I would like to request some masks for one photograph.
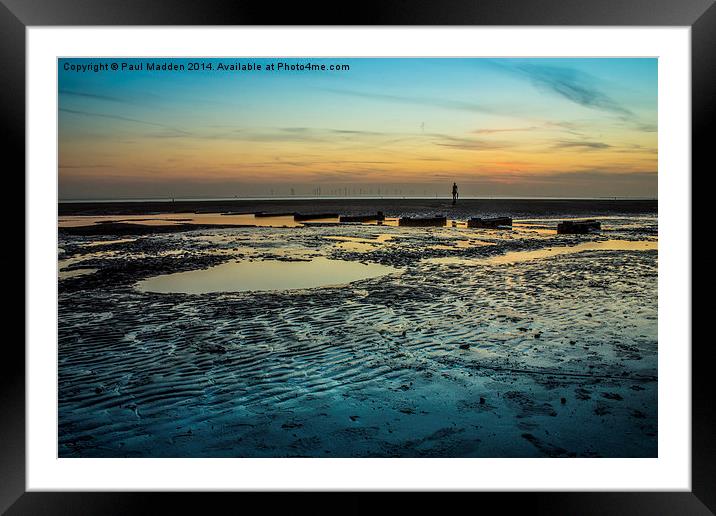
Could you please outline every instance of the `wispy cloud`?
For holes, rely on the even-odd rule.
[[[77,97],[85,99],[90,99],[106,101],[110,102],[123,103],[128,102],[124,99],[119,97],[104,95],[96,94],[85,92],[64,89],[60,89],[58,94],[68,96]]]
[[[508,70],[528,78],[538,88],[550,92],[577,104],[586,107],[610,113],[631,119],[635,117],[634,113],[614,100],[597,86],[598,80],[587,73],[570,68],[525,63],[502,67]]]
[[[547,128],[555,128],[561,131],[563,131],[576,136],[583,136],[583,125],[575,122],[561,121],[557,122],[552,121],[544,123]]]
[[[296,127],[279,127],[268,129],[256,129],[248,128],[241,130],[237,130],[230,134],[226,133],[211,136],[207,135],[197,137],[207,137],[224,138],[239,141],[270,142],[302,142],[331,143],[352,142],[365,140],[374,145],[385,143],[385,138],[392,139],[399,134],[374,131],[351,129]]]
[[[383,136],[391,133],[387,133],[378,131],[372,131],[353,129],[320,128],[310,127],[281,127],[276,130],[283,132],[294,133],[331,134],[353,136],[351,135],[366,136]]]
[[[85,169],[108,168],[112,168],[112,165],[100,164],[94,164],[72,165],[66,165],[60,164],[57,168],[64,169]]]
[[[645,132],[657,132],[658,130],[658,125],[655,123],[640,123],[635,127],[639,130]]]
[[[432,134],[428,136],[437,138],[439,140],[434,142],[437,146],[448,147],[463,150],[477,151],[501,149],[512,146],[504,142],[497,142],[478,139],[456,137],[442,134]]]
[[[264,130],[247,130],[241,134],[235,136],[236,140],[257,141],[298,142],[318,142],[337,143],[344,140],[351,140],[355,138],[368,137],[370,138],[375,137],[385,136],[387,133],[368,131],[325,128],[295,127],[279,127],[279,128]]]
[[[355,130],[330,129],[331,132],[336,134],[343,135],[350,135],[371,136],[383,136],[389,133],[375,131]]]
[[[191,133],[169,125],[118,115],[92,112],[63,108],[59,108],[60,112],[82,116],[123,121],[128,122],[167,129],[172,132],[169,134],[180,135],[190,135]]]
[[[553,146],[553,148],[564,149],[571,148],[575,148],[585,150],[600,150],[612,148],[612,146],[603,142],[593,141],[563,141],[556,142]]]
[[[474,134],[490,134],[512,132],[524,132],[537,130],[539,128],[536,126],[532,126],[528,127],[508,128],[483,129],[477,129],[471,132]]]
[[[350,160],[352,159],[339,160],[307,159],[302,160],[290,159],[286,159],[280,156],[276,156],[273,162],[260,162],[260,166],[267,166],[275,168],[277,164],[298,167],[311,167],[327,165],[333,166],[338,165],[383,165],[397,163],[394,161],[358,160]]]
[[[491,114],[501,114],[496,108],[477,103],[457,100],[422,97],[376,93],[339,89],[328,89],[326,90],[336,94],[355,97],[389,102],[428,106],[454,110],[467,111]]]

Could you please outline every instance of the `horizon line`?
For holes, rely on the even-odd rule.
[[[273,197],[262,196],[248,197],[212,197],[178,198],[167,197],[155,198],[114,198],[94,199],[90,198],[84,199],[58,199],[58,204],[65,203],[99,203],[122,202],[202,202],[225,201],[259,201],[322,200],[420,200],[428,200],[443,199],[447,201],[453,200],[450,196],[305,196]],[[587,197],[567,196],[466,196],[459,199],[466,200],[617,200],[632,201],[637,200],[658,201],[658,197],[642,196],[591,196]]]

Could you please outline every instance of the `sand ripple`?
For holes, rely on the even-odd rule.
[[[400,276],[360,281],[347,287],[261,294],[168,295],[141,293],[125,283],[105,289],[61,289],[59,304],[59,456],[441,456],[650,455],[656,451],[656,252],[610,252],[594,251],[507,266],[492,265],[477,268],[410,262]],[[600,396],[605,391],[620,393],[621,399]],[[321,234],[316,245],[331,245]],[[304,243],[310,247],[313,237],[304,233]]]

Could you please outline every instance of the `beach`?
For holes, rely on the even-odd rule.
[[[657,457],[657,369],[658,205],[656,200],[582,199],[462,199],[454,206],[446,199],[314,199],[58,203],[59,320],[58,347],[59,457]],[[556,234],[559,221],[599,220],[601,231],[580,235]],[[512,226],[486,230],[465,227],[470,217],[513,217]],[[403,227],[398,218],[445,215],[443,227]],[[384,222],[344,223],[329,215],[362,215],[384,213]],[[297,222],[294,212],[309,216]]]

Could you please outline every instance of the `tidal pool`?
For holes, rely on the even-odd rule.
[[[229,214],[223,215],[219,213],[168,213],[164,214],[134,215],[65,216],[59,218],[58,227],[64,228],[89,226],[104,223],[125,223],[156,226],[162,226],[183,224],[231,226],[287,227],[299,227],[313,222],[324,223],[338,223],[339,218],[325,219],[310,219],[300,222],[295,221],[292,215],[263,216],[257,217],[253,214]]]
[[[75,269],[67,271],[61,269],[58,274],[58,279],[66,279],[95,273],[99,269],[91,268],[82,268],[78,269]]]
[[[136,287],[143,292],[200,294],[224,292],[266,291],[303,289],[342,285],[353,282],[401,272],[400,269],[378,264],[365,264],[351,261],[333,260],[321,257],[308,261],[286,261],[274,260],[229,262],[206,269],[156,276],[139,282]]]
[[[389,241],[393,239],[393,235],[386,234],[382,234],[373,239],[344,236],[327,236],[326,239],[339,241],[334,245],[337,247],[348,251],[361,252],[370,252],[384,245]]]
[[[423,262],[437,264],[482,265],[491,265],[510,264],[538,259],[542,259],[567,254],[572,254],[587,251],[646,251],[658,249],[658,241],[651,241],[605,240],[607,241],[589,242],[582,243],[572,246],[557,246],[529,251],[518,251],[510,252],[500,255],[483,258],[442,257],[425,259]]]
[[[128,238],[126,239],[109,240],[95,241],[83,244],[82,243],[83,247],[95,247],[99,246],[133,242],[137,240],[136,238]]]

